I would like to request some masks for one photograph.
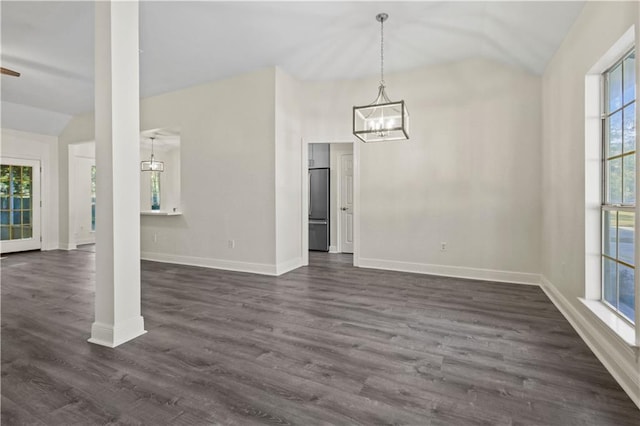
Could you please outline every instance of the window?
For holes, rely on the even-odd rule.
[[[151,171],[151,206],[152,210],[160,210],[160,171]]]
[[[32,182],[33,168],[29,166],[11,165],[3,165],[0,165],[0,240],[13,240],[28,239],[32,238],[33,227],[32,222],[33,213],[32,196]]]
[[[96,203],[96,167],[95,165],[91,167],[91,230],[95,232],[95,225]]]
[[[633,323],[635,316],[635,235],[636,153],[635,53],[632,49],[603,74],[603,106],[602,123],[603,181],[601,218],[602,224],[602,300],[606,305],[625,319]]]

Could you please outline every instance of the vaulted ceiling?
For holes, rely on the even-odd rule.
[[[168,92],[264,67],[277,65],[300,80],[350,79],[374,75],[379,72],[380,27],[374,16],[379,12],[386,12],[391,16],[385,25],[385,72],[391,72],[470,58],[485,57],[541,74],[583,6],[583,1],[553,2],[457,2],[437,1],[415,2],[228,2],[140,1],[140,84],[142,97]],[[11,127],[11,121],[25,121],[24,115],[39,115],[65,121],[70,115],[93,110],[93,22],[94,2],[27,2],[2,0],[1,5],[1,65],[21,72],[20,78],[2,76],[3,127]]]

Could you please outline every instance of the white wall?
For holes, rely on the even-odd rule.
[[[355,158],[359,172],[359,205],[355,207],[359,222],[359,244],[354,261],[362,266],[531,283],[537,283],[540,266],[540,186],[541,90],[540,77],[488,60],[469,60],[386,76],[388,93],[393,101],[405,98],[411,117],[410,141],[359,145]],[[340,142],[351,139],[351,116],[353,103],[366,103],[376,95],[377,80],[371,79],[362,81],[309,83],[305,85],[305,140],[322,142]],[[441,242],[447,242],[447,251],[440,251]]]
[[[640,364],[632,349],[618,338],[592,315],[577,299],[585,296],[585,279],[590,277],[585,277],[585,76],[598,61],[633,24],[638,25],[638,5],[634,2],[588,2],[543,75],[543,102],[542,187],[543,201],[542,242],[542,271],[545,288],[551,297],[617,380],[640,406]]]
[[[300,83],[276,67],[275,72],[275,193],[276,263],[278,275],[302,265],[302,222],[301,218],[302,204],[302,181],[300,170],[302,163],[301,110],[299,95],[300,91]]]
[[[69,150],[70,156],[70,173],[74,178],[69,182],[70,188],[69,190],[71,199],[70,220],[72,224],[73,242],[75,245],[95,243],[95,233],[91,228],[91,169],[95,164],[95,142],[89,142],[87,143],[72,145]]]
[[[141,218],[141,248],[143,258],[271,274],[276,274],[276,206],[275,80],[275,68],[271,68],[141,100],[141,129],[181,128],[181,199],[182,216]],[[86,114],[73,118],[60,137],[60,152],[65,152],[69,143],[93,140],[93,114]],[[67,164],[61,155],[61,193],[68,184]],[[60,229],[67,227],[65,220],[69,213],[62,204]],[[235,242],[235,248],[229,248],[229,239]]]
[[[59,203],[58,182],[59,178],[58,167],[58,137],[25,132],[9,129],[1,129],[0,156],[6,157],[39,160],[42,168],[41,181],[41,198],[42,202],[41,219],[42,250],[49,250],[57,249],[59,245],[59,229],[58,225]]]
[[[339,210],[341,206],[339,195],[338,178],[340,171],[341,163],[341,156],[347,154],[353,154],[353,143],[332,143],[330,146],[330,227],[330,251],[337,251],[339,243],[338,238],[338,230]]]

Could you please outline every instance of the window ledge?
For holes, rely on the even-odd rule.
[[[141,215],[156,216],[177,216],[182,215],[182,211],[175,211],[155,210],[148,210],[144,211],[139,212]]]
[[[609,328],[621,339],[632,348],[636,348],[640,347],[636,343],[635,330],[633,326],[614,313],[599,300],[594,300],[579,298],[579,299],[597,318]]]

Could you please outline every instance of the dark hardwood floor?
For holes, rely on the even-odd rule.
[[[113,350],[87,343],[93,312],[94,253],[89,250],[16,253],[2,260],[1,364],[2,425],[27,424],[72,425],[114,424],[181,425],[321,424],[502,425],[639,425],[640,412],[538,287],[465,280],[352,268],[350,256],[311,253],[311,265],[277,278],[143,261],[142,311],[148,333]]]

